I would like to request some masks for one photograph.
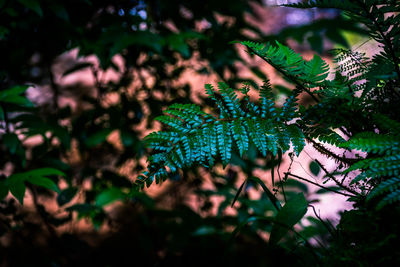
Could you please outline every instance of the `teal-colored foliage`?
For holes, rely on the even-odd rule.
[[[350,190],[354,194],[366,195],[372,189],[388,179],[399,175],[400,163],[398,125],[396,118],[400,103],[399,81],[400,77],[399,64],[399,14],[399,4],[395,1],[378,1],[368,0],[346,1],[334,1],[322,0],[289,5],[288,6],[300,8],[318,7],[323,8],[337,8],[345,11],[352,20],[356,19],[367,26],[372,39],[382,44],[383,50],[369,59],[361,52],[342,49],[333,50],[334,60],[336,64],[335,75],[328,79],[331,67],[317,55],[310,60],[305,60],[297,53],[279,42],[263,44],[250,41],[240,42],[250,53],[259,57],[275,68],[282,76],[296,87],[281,108],[276,107],[272,96],[270,83],[266,81],[260,90],[260,98],[257,104],[251,102],[247,96],[248,89],[241,91],[244,96],[241,100],[234,91],[224,83],[219,83],[218,94],[211,85],[206,85],[206,92],[218,109],[212,114],[206,114],[197,107],[195,112],[185,106],[185,114],[194,113],[196,117],[186,117],[179,115],[172,118],[166,109],[167,117],[162,117],[161,121],[168,126],[166,130],[149,135],[147,139],[151,148],[161,153],[157,154],[149,159],[149,170],[136,183],[141,186],[146,180],[150,181],[164,179],[181,168],[186,168],[196,164],[211,167],[220,160],[224,166],[228,164],[234,150],[242,157],[252,143],[264,157],[268,151],[275,155],[280,151],[288,151],[291,144],[297,154],[303,149],[305,141],[309,141],[318,151],[347,167],[336,173],[348,177],[349,173],[358,171],[349,181],[350,185],[359,184],[359,192]],[[327,144],[351,151],[364,151],[365,156],[349,157],[337,155],[327,148]],[[297,106],[299,93],[307,93],[315,103],[307,106]],[[397,197],[392,197],[392,201],[381,202],[380,206],[393,202]]]
[[[198,106],[191,104],[173,104],[164,111],[165,115],[155,118],[166,126],[165,130],[149,134],[145,139],[148,146],[156,151],[149,159],[149,171],[140,176],[136,183],[141,187],[146,182],[149,186],[155,179],[157,183],[171,175],[179,169],[191,167],[196,164],[211,168],[219,158],[225,167],[230,161],[235,150],[241,157],[247,153],[250,145],[254,145],[263,156],[269,152],[276,156],[278,151],[285,152],[289,150],[291,142],[295,153],[299,154],[305,145],[303,132],[291,121],[297,117],[296,104],[296,93],[289,97],[281,108],[275,106],[269,97],[271,88],[267,80],[260,90],[260,104],[251,102],[246,94],[241,100],[236,92],[224,83],[218,83],[218,91],[210,84],[206,85],[206,91],[209,97],[215,104],[217,108],[214,113],[206,113]]]
[[[399,209],[400,127],[399,2],[375,0],[327,0],[303,1],[288,6],[300,8],[337,8],[345,13],[328,10],[329,17],[304,25],[290,27],[272,36],[267,36],[247,20],[247,13],[255,14],[252,8],[263,1],[162,1],[96,1],[32,0],[0,1],[0,211],[0,235],[7,235],[8,244],[1,244],[2,262],[14,266],[108,265],[126,265],[123,259],[147,259],[150,266],[232,265],[271,266],[277,263],[283,266],[303,265],[308,266],[398,266]],[[334,227],[315,212],[309,227],[302,224],[307,209],[311,210],[310,191],[289,168],[283,177],[275,173],[282,161],[293,163],[305,146],[305,141],[338,164],[332,173],[316,160],[310,165],[310,172],[336,185],[321,186],[317,193],[335,192],[347,196],[354,204],[354,209],[343,213],[339,225]],[[188,67],[200,74],[213,72],[224,80],[216,86],[206,85],[207,99],[199,105],[189,104],[192,84],[178,84]],[[76,219],[89,218],[96,229],[109,223],[110,243],[98,244],[78,234],[59,235],[57,226],[74,225]],[[324,57],[324,37],[344,48],[332,50],[334,69],[318,55],[307,61],[286,45],[289,38],[300,44],[306,41]],[[237,51],[238,47],[270,64],[288,82],[284,85],[271,85],[264,70],[247,64]],[[369,35],[380,47],[370,59],[363,52],[363,44],[350,50],[342,30]],[[161,194],[153,199],[139,189],[168,178],[172,180]],[[90,85],[68,84],[66,77],[80,70],[92,75],[94,83]],[[261,86],[252,80],[238,76],[237,62],[265,81]],[[152,128],[154,117],[162,124],[162,130],[148,135],[143,142],[139,137]],[[34,101],[29,89],[48,90],[44,102]],[[196,212],[185,203],[188,191],[198,198]],[[271,182],[254,176],[254,169],[271,171]],[[205,166],[214,190],[203,189],[204,169],[196,166]],[[17,204],[23,202],[27,191],[33,202],[33,210]],[[141,160],[147,151],[145,144],[152,150],[147,171]],[[118,74],[115,80],[104,80],[104,73],[111,70]],[[228,45],[228,41],[249,39],[249,31],[254,40],[240,42],[238,46]],[[284,104],[276,103],[277,93],[285,93]],[[58,203],[57,211],[47,209],[51,199]],[[80,52],[77,59],[65,52],[75,48]],[[263,190],[259,197],[249,197],[252,189]],[[187,64],[197,60],[208,63],[207,67]],[[96,55],[99,65],[84,58],[89,55]],[[260,233],[270,233],[270,244],[265,242]],[[73,100],[76,106],[60,105],[66,99]],[[254,100],[251,87],[259,91],[258,102]],[[66,248],[79,248],[79,259],[74,249],[69,256]],[[142,173],[133,185],[131,175]],[[210,200],[216,196],[223,201],[219,205]],[[15,251],[24,251],[25,257],[15,257]],[[198,22],[207,22],[205,28],[198,30]],[[237,212],[234,216],[227,212],[229,205]],[[52,248],[43,250],[44,239]],[[222,163],[226,171],[212,167]],[[31,136],[40,141],[29,145]],[[244,182],[239,172],[247,175]]]
[[[329,66],[326,62],[316,55],[309,61],[304,60],[298,53],[296,53],[288,47],[276,42],[276,46],[268,44],[263,44],[247,41],[240,43],[249,49],[251,53],[253,53],[262,58],[281,72],[286,77],[296,84],[301,84],[301,86],[314,87],[320,86],[326,79],[329,73]]]
[[[378,205],[378,209],[384,207],[385,205],[400,201],[400,178],[396,177],[393,177],[382,182],[376,187],[373,190],[370,194],[369,194],[367,199],[370,200],[380,196],[384,195],[383,199],[381,199]]]

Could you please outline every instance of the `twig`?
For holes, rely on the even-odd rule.
[[[327,176],[335,182],[337,186],[351,193],[356,195],[360,195],[359,193],[346,186],[345,186],[340,182],[331,174],[327,171],[325,167],[316,159],[315,160],[315,161],[326,174]]]
[[[315,207],[313,205],[309,205],[307,206],[311,207],[314,213],[314,214],[316,217],[325,227],[332,236],[335,235],[336,235],[336,233],[332,231],[331,225],[330,227],[320,216],[316,211]]]
[[[326,190],[329,191],[349,197],[357,197],[356,195],[352,195],[338,191],[331,189],[327,187],[326,187],[314,182],[307,179],[291,173],[288,173],[288,172],[284,174],[286,174],[298,179],[302,180],[317,186]]]

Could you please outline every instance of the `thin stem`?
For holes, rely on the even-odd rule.
[[[327,171],[325,167],[316,159],[315,160],[315,161],[326,174],[327,176],[335,182],[337,186],[345,190],[346,191],[355,195],[360,195],[359,193],[346,186],[345,186],[340,182],[331,174]]]
[[[352,195],[338,191],[332,189],[321,185],[312,181],[294,174],[288,172],[284,174],[286,174],[298,179],[301,180],[305,181],[311,184],[315,185],[328,191],[329,191],[349,197],[357,197],[356,195]]]
[[[315,149],[316,149],[321,153],[338,161],[343,163],[347,165],[351,165],[358,161],[357,159],[348,158],[339,156],[329,150],[322,145],[314,141],[312,138],[306,137],[306,140],[312,143]]]
[[[307,206],[311,207],[314,213],[314,214],[316,217],[325,227],[332,236],[336,235],[336,233],[332,231],[332,227],[325,222],[319,215],[316,211],[315,207],[313,205],[309,205]]]
[[[282,192],[284,199],[284,200],[286,204],[287,200],[285,192],[283,183],[281,178],[280,171],[280,166],[282,158],[281,154],[280,154],[277,170],[279,181],[281,186]]]

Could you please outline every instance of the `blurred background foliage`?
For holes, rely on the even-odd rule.
[[[288,43],[298,51],[314,50],[325,56],[328,49],[334,46],[349,47],[349,35],[364,35],[364,30],[334,10],[297,10],[274,7],[272,1],[225,1],[97,0],[0,0],[0,203],[0,262],[5,266],[111,266],[132,265],[140,260],[143,266],[167,266],[242,265],[265,266],[269,264],[314,264],[319,251],[287,242],[288,249],[269,244],[264,240],[272,225],[266,221],[258,220],[247,225],[249,218],[274,215],[273,205],[266,194],[256,193],[257,183],[246,183],[240,195],[236,195],[243,173],[251,175],[256,168],[268,172],[279,166],[282,157],[262,159],[255,151],[242,159],[234,154],[232,164],[225,172],[218,167],[211,170],[195,169],[185,172],[151,192],[130,191],[136,176],[145,168],[143,136],[161,127],[152,120],[170,103],[188,103],[192,100],[207,108],[208,103],[201,93],[205,82],[222,79],[234,88],[246,84],[257,89],[257,82],[266,78],[266,73],[229,42],[237,40],[278,41]],[[328,229],[311,216],[308,226],[303,227],[302,234],[306,241],[313,237],[315,242],[327,243]],[[311,200],[307,186],[289,179],[284,188],[290,197],[301,191]],[[274,90],[277,96],[291,94],[284,82]],[[230,233],[239,225],[244,226],[236,237]],[[277,183],[273,187],[279,199],[278,187]],[[235,199],[234,208],[229,208]]]

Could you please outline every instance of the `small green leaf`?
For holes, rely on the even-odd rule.
[[[61,191],[59,195],[57,197],[57,202],[59,206],[62,206],[70,202],[72,199],[76,194],[78,190],[78,189],[74,187],[70,187]]]
[[[85,140],[85,144],[89,147],[93,147],[105,141],[107,137],[112,131],[112,129],[103,129],[90,136]]]
[[[309,168],[311,172],[314,176],[318,176],[320,172],[320,168],[319,164],[315,161],[312,161],[309,166]]]
[[[32,176],[28,178],[27,177],[26,181],[32,184],[44,187],[45,188],[52,190],[59,193],[60,191],[57,185],[50,179],[45,177],[37,176]]]
[[[304,193],[299,193],[293,197],[288,201],[286,203],[276,216],[275,221],[278,222],[274,224],[272,228],[269,242],[272,244],[276,244],[291,228],[303,218],[307,211],[308,203],[303,194]]]
[[[100,193],[96,198],[96,205],[99,206],[104,206],[113,202],[117,200],[123,199],[125,195],[119,188],[110,188]]]

